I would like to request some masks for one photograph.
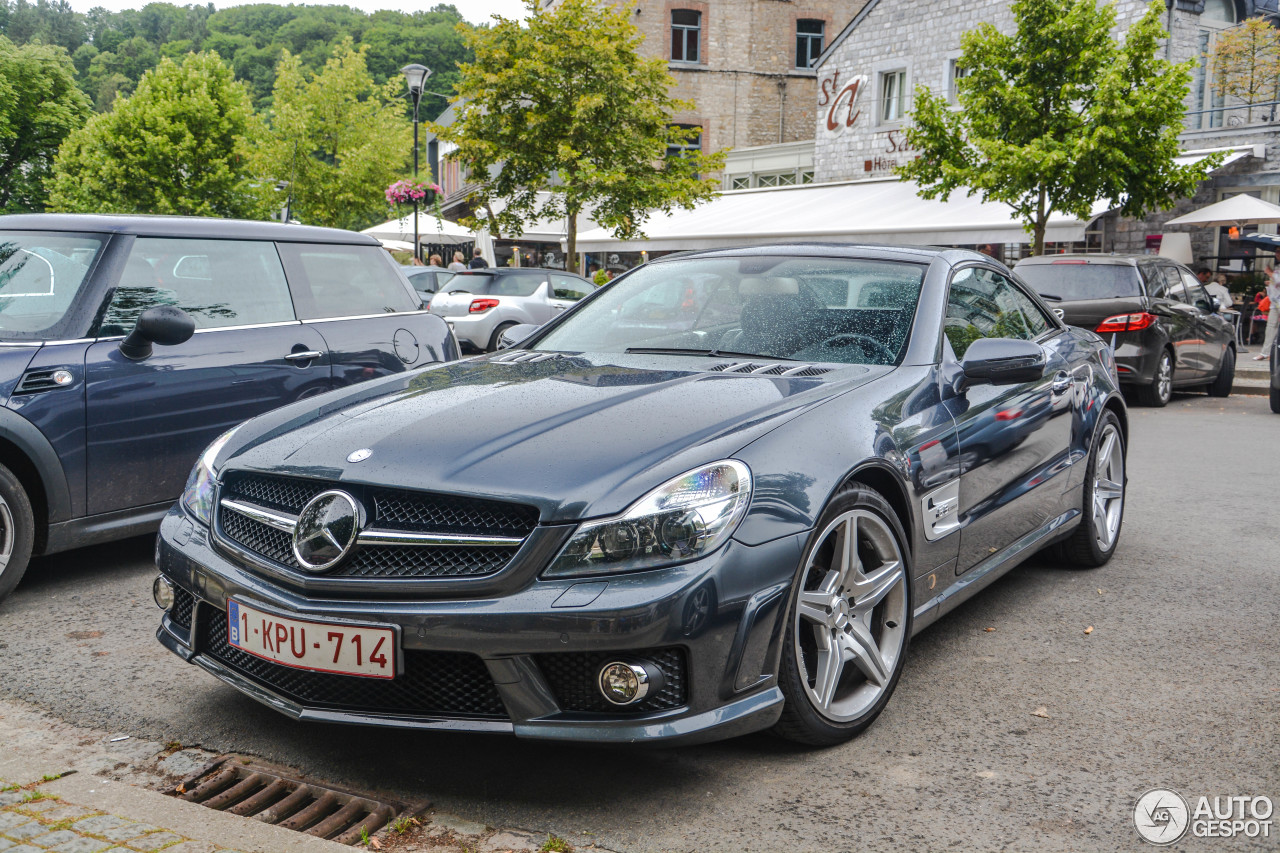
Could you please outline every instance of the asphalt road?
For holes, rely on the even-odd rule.
[[[1166,410],[1132,409],[1129,501],[1119,550],[1110,565],[1092,572],[1068,571],[1035,558],[914,640],[903,679],[885,715],[859,740],[824,752],[797,749],[764,735],[682,750],[594,748],[526,743],[512,738],[403,733],[296,723],[266,710],[161,649],[153,637],[159,614],[150,600],[151,539],[41,559],[0,612],[0,695],[33,703],[68,721],[216,750],[252,753],[326,779],[410,799],[428,798],[444,810],[496,826],[523,826],[622,851],[807,850],[1130,850],[1142,847],[1130,819],[1135,798],[1152,787],[1171,787],[1186,796],[1267,795],[1280,804],[1280,570],[1274,557],[1279,540],[1280,422],[1261,397],[1211,398],[1179,395]],[[1269,840],[1183,840],[1179,849],[1234,850],[1280,848],[1276,825]]]

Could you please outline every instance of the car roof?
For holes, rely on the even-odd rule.
[[[1141,261],[1152,261],[1161,260],[1168,263],[1172,263],[1172,259],[1149,255],[1111,253],[1102,254],[1073,253],[1075,254],[1058,254],[1034,256],[1021,259],[1017,262],[1016,266],[1051,264],[1066,261],[1074,263],[1080,263],[1104,265],[1112,265],[1135,266]]]
[[[741,257],[787,255],[817,257],[833,257],[908,261],[920,263],[940,259],[952,264],[976,260],[1000,263],[989,256],[972,250],[924,246],[871,243],[799,242],[785,242],[719,249],[699,250],[668,255],[650,262],[655,264],[694,258]]]
[[[218,239],[238,239],[381,246],[372,236],[345,230],[265,221],[223,219],[210,217],[119,214],[87,214],[47,213],[43,214],[19,214],[0,216],[0,230],[19,230],[67,231],[86,233],[107,233],[142,236]]]

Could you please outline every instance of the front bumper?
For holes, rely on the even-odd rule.
[[[248,695],[295,719],[409,728],[511,733],[528,738],[616,742],[697,742],[731,737],[770,727],[780,715],[783,701],[776,677],[785,610],[803,542],[803,533],[753,547],[733,541],[707,558],[671,568],[597,579],[536,580],[484,598],[381,598],[374,600],[308,597],[277,584],[210,542],[210,533],[175,509],[164,519],[157,548],[157,566],[190,605],[166,613],[157,636],[167,648]],[[269,610],[306,619],[388,624],[398,627],[403,660],[416,659],[414,681],[383,708],[375,697],[389,694],[364,678],[324,675],[324,695],[316,693],[317,675],[248,657],[225,646],[225,614],[229,597]],[[663,691],[663,704],[638,703],[637,710],[602,708],[587,693],[601,662],[618,658],[659,659],[681,683],[680,691]],[[441,710],[440,695],[451,701],[465,694],[464,702]],[[424,696],[422,708],[409,707],[405,695]]]

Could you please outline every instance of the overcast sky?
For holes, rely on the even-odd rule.
[[[467,21],[474,23],[487,22],[492,14],[499,14],[509,18],[524,17],[524,8],[521,0],[452,0]],[[304,3],[345,5],[371,12],[381,9],[393,9],[410,12],[428,9],[435,5],[436,0],[331,0],[295,0]],[[116,11],[132,8],[140,8],[145,5],[145,0],[71,0],[72,7],[78,11],[85,12],[94,7],[101,6]],[[222,8],[243,4],[234,0],[214,0],[215,7]],[[177,5],[184,5],[201,0],[169,0]],[[288,0],[264,0],[286,6]]]

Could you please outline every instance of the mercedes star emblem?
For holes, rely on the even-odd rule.
[[[354,451],[348,455],[347,460],[350,463],[357,463],[369,458],[372,454],[372,450],[368,448],[363,448]]]
[[[355,544],[361,527],[360,508],[352,497],[344,491],[331,490],[320,493],[308,502],[296,520],[292,541],[292,551],[302,568],[312,572],[323,572],[333,567],[347,555]]]

